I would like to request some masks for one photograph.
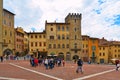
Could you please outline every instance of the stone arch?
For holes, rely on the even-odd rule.
[[[10,49],[6,49],[3,51],[3,55],[9,56],[7,55],[13,54],[13,51]]]
[[[76,60],[80,58],[79,57],[78,55],[74,55],[73,58],[74,59]]]
[[[71,56],[70,52],[67,52],[66,55],[66,60],[69,61],[71,60]]]
[[[64,53],[60,52],[59,54],[58,52],[58,58],[64,59]]]

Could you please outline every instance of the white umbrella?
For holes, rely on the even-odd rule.
[[[120,60],[116,58],[112,58],[114,59],[110,59],[113,61]]]
[[[120,59],[114,58],[110,60],[113,62],[111,63],[114,63],[115,65],[115,61]]]

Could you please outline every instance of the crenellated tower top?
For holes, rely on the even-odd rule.
[[[70,13],[66,16],[65,21],[66,23],[68,20],[75,19],[80,19],[81,21],[82,14],[80,13]]]

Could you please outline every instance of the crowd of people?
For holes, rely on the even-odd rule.
[[[60,58],[46,58],[48,57],[44,58],[40,57],[36,58],[34,55],[31,55],[29,59],[30,59],[30,64],[32,67],[36,67],[42,65],[46,66],[45,67],[45,69],[53,69],[54,67],[55,66],[59,66],[57,67],[63,66],[64,67],[65,66],[65,62],[64,59]],[[82,59],[78,58],[80,59],[74,61],[75,64],[76,62],[77,66],[76,73],[77,73],[81,72],[83,75],[83,63]],[[120,60],[115,60],[116,71],[118,71],[120,66]],[[3,62],[4,61],[4,57],[2,56],[0,56],[0,61]],[[88,64],[91,64],[91,62],[88,62]]]
[[[45,67],[45,69],[53,69],[54,67],[55,66],[59,66],[57,67],[63,66],[64,68],[65,64],[65,63],[64,59],[58,58],[43,58],[39,57],[39,58],[34,57],[34,55],[31,55],[30,62],[31,66],[34,67],[38,66],[43,64]],[[76,62],[77,66],[76,73],[77,73],[81,72],[83,75],[83,68],[82,70],[83,64],[83,63],[82,59],[79,58]]]
[[[31,55],[30,62],[31,66],[34,67],[38,66],[43,64],[44,65],[46,69],[53,69],[55,65],[59,67],[62,66],[64,67],[65,66],[65,62],[64,59],[58,58],[43,58],[39,57],[39,58],[34,57],[34,55]]]

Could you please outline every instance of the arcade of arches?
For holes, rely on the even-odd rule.
[[[7,55],[5,56],[7,56],[14,53],[13,52],[11,49],[5,49],[3,52],[3,56]]]
[[[66,55],[66,61],[70,61],[71,60],[71,53],[67,52]],[[64,53],[60,52],[59,54],[58,52],[58,57],[64,59],[65,59],[65,57]],[[79,59],[79,56],[78,55],[74,55],[72,58],[73,59]]]

